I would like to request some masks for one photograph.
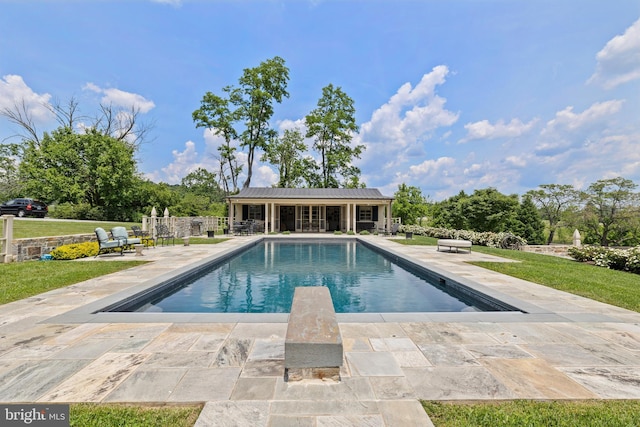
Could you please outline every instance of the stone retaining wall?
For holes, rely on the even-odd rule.
[[[12,242],[12,253],[15,261],[19,262],[29,260],[39,259],[42,255],[50,253],[55,248],[62,245],[92,241],[96,240],[95,233],[83,234],[60,236],[33,238],[14,239]]]
[[[568,249],[573,245],[563,245],[556,244],[552,245],[527,245],[523,247],[523,251],[563,257],[570,258],[568,254]]]

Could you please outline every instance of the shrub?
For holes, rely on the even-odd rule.
[[[527,240],[509,233],[502,232],[498,233],[492,232],[478,232],[466,230],[458,230],[435,227],[424,227],[417,225],[401,225],[398,232],[411,232],[415,235],[419,235],[442,239],[456,239],[469,240],[475,245],[485,246],[497,248],[503,248],[518,249],[527,244]]]
[[[363,230],[358,234],[363,235],[370,235],[371,233],[367,230]]]
[[[632,248],[627,251],[627,256],[625,268],[629,271],[640,275],[640,246],[635,246],[637,247]]]
[[[575,260],[581,262],[591,262],[597,266],[618,270],[628,271],[633,273],[640,274],[640,246],[628,249],[617,249],[598,246],[590,246],[574,247],[569,248],[568,253]]]
[[[70,244],[60,246],[52,250],[49,254],[56,260],[72,260],[87,257],[97,256],[99,250],[99,246],[97,242],[86,242],[82,243]]]

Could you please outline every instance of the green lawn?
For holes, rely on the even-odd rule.
[[[472,251],[479,252],[519,261],[515,263],[493,262],[470,262],[475,265],[508,275],[606,303],[638,312],[640,312],[640,276],[632,273],[607,269],[554,256],[526,252],[484,247],[474,245]],[[414,245],[436,245],[437,239],[423,236],[415,236],[410,240],[396,239],[399,244]]]
[[[122,261],[112,262],[90,261],[29,261],[20,263],[0,264],[0,304],[4,304],[36,295],[55,289],[71,285],[86,280],[137,266],[146,263],[146,261]]]
[[[182,406],[172,406],[152,407],[109,404],[105,405],[89,404],[71,404],[70,409],[70,426],[75,427],[114,427],[118,426],[135,427],[189,427],[194,425],[202,409],[202,405]]]
[[[129,230],[132,225],[141,225],[138,223],[109,222],[77,221],[67,221],[27,220],[15,219],[13,222],[13,238],[17,239],[22,238],[37,237],[60,236],[76,234],[89,234],[94,233],[95,228],[101,227],[108,231],[115,226],[123,226]]]
[[[556,401],[550,402],[520,400],[514,401],[484,403],[458,403],[422,402],[424,408],[436,427],[492,427],[496,426],[533,427],[634,427],[640,426],[640,401],[635,400],[627,401],[584,401],[562,402]]]

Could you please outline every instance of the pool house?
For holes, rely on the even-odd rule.
[[[391,229],[391,206],[394,198],[382,195],[378,189],[370,188],[349,189],[327,188],[245,188],[235,195],[228,197],[230,226],[233,230],[233,225],[253,221],[265,232],[279,232],[316,233],[340,231],[344,232],[353,231],[357,233],[364,230],[373,231],[383,228]]]

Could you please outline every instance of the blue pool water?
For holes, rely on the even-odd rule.
[[[429,282],[419,275],[400,266],[383,255],[356,241],[271,241],[267,240],[230,259],[203,272],[196,277],[162,292],[146,301],[125,311],[162,312],[221,313],[289,313],[295,287],[304,286],[325,286],[329,288],[336,313],[433,312],[486,311],[497,310],[479,302],[470,300],[468,296]]]

